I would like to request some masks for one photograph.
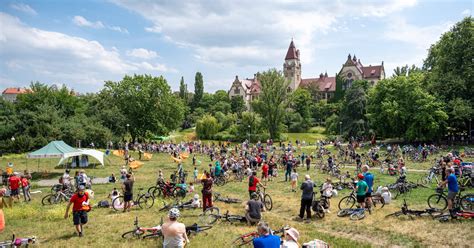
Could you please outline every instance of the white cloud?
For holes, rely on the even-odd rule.
[[[351,16],[355,18],[364,17],[374,17],[379,18],[398,12],[416,5],[417,1],[412,0],[390,1],[378,1],[368,0],[355,2],[322,0],[316,1],[279,1],[269,0],[255,1],[251,0],[233,1],[218,0],[214,1],[167,1],[158,3],[152,0],[135,1],[131,0],[113,0],[116,4],[139,14],[153,23],[152,27],[145,27],[145,31],[159,33],[167,40],[177,45],[191,48],[194,53],[194,57],[205,62],[218,64],[223,63],[231,63],[245,66],[251,64],[258,65],[274,63],[274,57],[269,53],[281,54],[285,52],[292,37],[294,37],[297,47],[302,50],[302,63],[310,63],[315,56],[315,44],[319,40],[318,36],[339,30],[344,31],[344,25],[340,25],[341,19]]]
[[[104,28],[104,27],[103,23],[99,21],[95,22],[88,21],[88,20],[81,16],[74,16],[73,21],[74,24],[81,27],[89,27],[99,29]]]
[[[158,54],[154,51],[148,50],[143,48],[139,48],[137,49],[129,50],[125,53],[129,56],[144,59],[150,59],[157,58],[158,56]]]
[[[88,20],[82,16],[74,16],[72,20],[75,25],[82,27],[88,27],[96,29],[101,29],[106,28],[110,30],[119,32],[125,34],[129,34],[129,31],[125,28],[124,28],[117,26],[111,26],[105,25],[100,21],[93,22]]]
[[[461,12],[461,15],[465,16],[469,16],[471,14],[471,10],[469,9],[465,9],[465,10]]]
[[[138,73],[145,73],[159,76],[163,72],[176,72],[177,70],[162,64],[127,60],[122,58],[117,48],[113,47],[108,49],[97,41],[71,36],[61,33],[48,31],[30,27],[24,24],[16,17],[0,12],[0,22],[3,26],[0,30],[0,60],[7,61],[0,69],[0,78],[10,78],[13,74],[17,80],[19,75],[23,75],[22,80],[27,82],[39,80],[46,82],[52,82],[65,83],[69,85],[89,85],[89,90],[99,90],[104,80],[120,80],[125,74]]]
[[[14,3],[10,5],[10,7],[16,10],[32,15],[37,15],[37,13],[33,8],[26,4],[20,3]]]
[[[453,23],[449,22],[444,23],[435,25],[425,26],[417,26],[407,23],[405,19],[401,18],[393,18],[390,22],[389,26],[384,34],[385,38],[392,40],[404,42],[415,46],[422,49],[427,49],[440,38],[441,34],[449,30]]]

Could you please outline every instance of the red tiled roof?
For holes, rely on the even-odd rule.
[[[6,88],[3,92],[2,94],[22,94],[27,93],[30,91],[24,88]]]
[[[328,77],[324,75],[323,75],[318,78],[312,78],[302,79],[300,85],[302,87],[308,87],[308,86],[316,84],[318,87],[319,91],[323,92],[327,91],[331,92],[335,91],[336,87],[336,77]]]
[[[293,40],[292,40],[289,47],[286,55],[285,60],[294,59],[298,59],[298,55],[297,50],[294,44]]]
[[[365,79],[366,78],[380,78],[383,66],[382,65],[378,65],[376,66],[370,66],[362,67],[362,73]]]

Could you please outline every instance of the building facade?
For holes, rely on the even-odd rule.
[[[329,99],[333,97],[336,90],[336,75],[330,76],[326,73],[321,73],[319,77],[309,78],[302,78],[302,68],[300,58],[300,51],[296,47],[292,39],[287,52],[283,65],[283,74],[289,83],[288,92],[292,92],[301,87],[308,88],[315,88],[319,93],[319,99]],[[375,65],[363,66],[359,59],[357,59],[356,55],[352,56],[349,54],[339,73],[342,83],[342,91],[346,90],[351,87],[355,80],[367,80],[373,86],[380,80],[385,78],[384,64],[382,60],[381,65]],[[228,93],[230,97],[242,97],[248,109],[250,109],[251,102],[257,98],[261,90],[261,86],[256,73],[253,78],[240,79],[236,76]]]
[[[28,93],[30,92],[30,90],[23,88],[6,88],[2,93],[2,98],[7,101],[11,102],[15,102],[16,100],[18,95]]]

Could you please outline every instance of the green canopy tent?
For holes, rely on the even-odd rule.
[[[78,156],[82,154],[80,150],[74,148],[66,144],[65,142],[61,141],[53,141],[48,144],[42,148],[38,150],[32,152],[27,155],[27,158],[63,158],[66,154],[70,156]],[[38,161],[38,171],[39,169],[39,159]]]

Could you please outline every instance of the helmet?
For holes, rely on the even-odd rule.
[[[199,195],[197,194],[195,194],[193,198],[196,200],[200,199],[199,198]]]
[[[169,210],[168,216],[171,218],[178,218],[180,216],[180,212],[178,208],[173,208]]]
[[[258,198],[258,194],[255,192],[254,191],[251,195],[251,199],[257,199]]]
[[[364,178],[363,174],[359,173],[358,176],[359,179],[364,179]]]

